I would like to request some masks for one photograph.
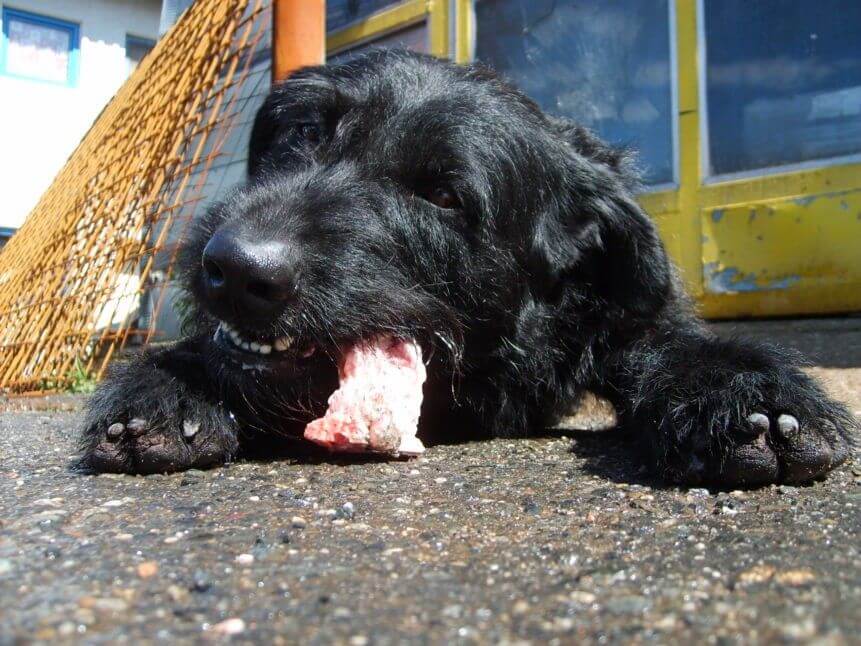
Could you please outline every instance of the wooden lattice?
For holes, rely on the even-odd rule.
[[[131,338],[150,340],[154,325],[138,326],[138,305],[156,265],[161,276],[169,279],[178,240],[208,190],[206,177],[234,126],[238,112],[236,103],[257,51],[269,46],[270,10],[267,0],[197,0],[147,57],[109,103],[21,227],[0,253],[0,389],[10,393],[63,388],[84,374],[99,378],[110,360]]]

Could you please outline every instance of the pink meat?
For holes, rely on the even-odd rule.
[[[380,336],[352,346],[344,355],[339,371],[340,387],[329,397],[326,415],[306,425],[304,437],[333,451],[346,452],[375,452],[396,455],[417,455],[424,452],[424,446],[416,436],[422,398],[422,386],[426,378],[426,370],[422,360],[421,348],[417,343],[388,336]]]

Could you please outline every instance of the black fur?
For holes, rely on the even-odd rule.
[[[481,66],[460,66],[404,52],[376,52],[342,65],[304,69],[274,89],[258,114],[250,144],[248,181],[202,219],[184,249],[184,283],[197,306],[196,335],[172,348],[149,351],[131,364],[118,365],[91,403],[84,432],[83,464],[97,470],[137,472],[165,471],[226,461],[268,435],[301,436],[304,424],[324,411],[327,396],[337,387],[336,366],[340,347],[381,331],[419,340],[430,363],[419,435],[428,441],[484,436],[518,437],[546,427],[588,388],[613,402],[622,424],[638,435],[651,464],[669,480],[737,485],[806,481],[822,475],[847,457],[852,417],[797,368],[797,358],[770,346],[716,339],[693,314],[652,223],[633,198],[637,180],[629,158],[574,124],[547,116],[529,99]],[[215,231],[286,244],[298,272],[298,296],[273,317],[256,317],[214,304],[202,287],[201,253]],[[211,339],[220,318],[250,338],[267,340],[289,333],[301,348],[318,348],[316,355],[258,362],[233,354]],[[440,186],[457,198],[453,209],[430,202]],[[798,419],[800,431],[777,426],[777,417],[786,414]],[[747,418],[761,412],[769,419],[758,428]],[[200,424],[197,434],[184,438],[182,427]]]

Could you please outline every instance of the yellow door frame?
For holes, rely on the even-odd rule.
[[[678,187],[640,195],[640,203],[651,214],[692,296],[697,300],[702,314],[708,317],[769,316],[807,313],[814,314],[861,310],[861,163],[843,163],[837,160],[807,167],[767,170],[746,178],[707,178],[703,162],[701,35],[698,22],[702,13],[702,0],[670,0],[674,27],[677,91]],[[409,0],[394,5],[327,36],[327,52],[332,54],[425,20],[428,24],[430,53],[462,63],[471,60],[475,33],[473,0]]]
[[[450,46],[452,27],[449,0],[408,0],[385,8],[350,25],[327,34],[327,54],[332,55],[407,27],[427,21],[429,36],[429,53],[441,57],[450,57]]]

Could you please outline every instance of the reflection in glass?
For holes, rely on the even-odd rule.
[[[72,45],[72,31],[43,24],[11,18],[7,27],[6,62],[6,72],[14,75],[56,82],[66,82],[68,78]]]
[[[476,4],[476,59],[491,65],[533,98],[549,113],[571,118],[588,127],[610,142],[638,149],[645,181],[653,185],[674,181],[670,22],[668,0],[479,0]]]
[[[422,53],[429,53],[428,31],[426,21],[418,24],[389,33],[373,40],[342,51],[332,56],[327,57],[327,62],[334,63],[344,62],[370,50],[381,48],[389,48],[406,49]]]
[[[861,149],[861,4],[856,0],[758,0],[705,0],[706,80],[706,102],[708,121],[710,174],[726,174],[859,153]]]

